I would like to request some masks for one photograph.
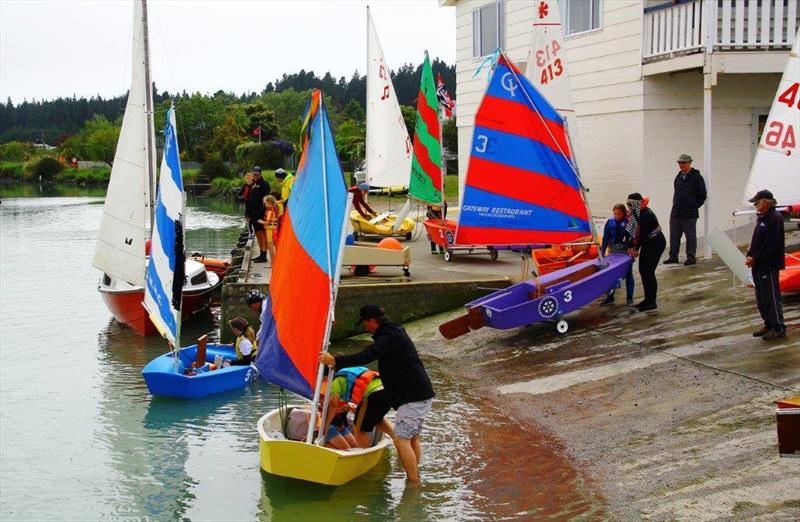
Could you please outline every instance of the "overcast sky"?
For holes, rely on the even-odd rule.
[[[320,77],[326,72],[349,78],[356,69],[363,75],[366,61],[366,24],[365,5],[369,4],[389,67],[393,69],[404,63],[421,63],[424,50],[452,64],[455,59],[455,13],[452,7],[439,7],[437,0],[376,1],[338,0],[321,1],[233,0],[149,0],[149,7],[152,76],[159,90],[213,93],[220,89],[237,93],[257,91],[283,74],[312,69]],[[130,83],[132,0],[0,0],[0,100],[51,99],[61,96],[115,96],[126,92]]]

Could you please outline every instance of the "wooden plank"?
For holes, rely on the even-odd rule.
[[[697,47],[701,45],[701,40],[702,14],[702,2],[697,1],[692,4],[693,26],[692,47]]]
[[[678,34],[680,23],[679,25],[678,11],[672,8],[670,11],[671,34],[670,45],[670,50],[674,51],[680,48],[680,45],[678,41]]]
[[[720,44],[723,46],[729,46],[731,42],[730,38],[731,36],[731,0],[722,0],[722,11],[721,28],[722,30]]]
[[[788,0],[787,9],[787,45],[793,45],[797,30],[796,26],[796,22],[798,14],[797,7],[797,0]]]
[[[735,11],[735,34],[734,41],[736,46],[742,46],[744,43],[744,20],[745,16],[744,5],[744,0],[736,0]]]
[[[751,0],[748,5],[747,26],[747,45],[754,48],[757,44],[758,38],[757,39],[758,16],[758,5],[757,1]]]
[[[774,28],[773,33],[773,43],[776,45],[780,45],[784,43],[783,32],[783,0],[778,0],[775,2],[774,15],[774,20],[773,24]]]
[[[762,0],[762,6],[760,20],[761,29],[760,34],[760,46],[768,46],[770,42],[770,28],[771,6],[772,0]]]
[[[678,44],[680,49],[686,49],[690,47],[691,31],[690,14],[689,16],[690,4],[685,4],[680,6],[680,31]]]
[[[653,48],[652,44],[653,40],[653,25],[652,21],[653,15],[649,13],[644,15],[643,47],[643,58],[650,58],[653,54]]]

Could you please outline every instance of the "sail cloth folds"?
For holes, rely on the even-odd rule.
[[[327,330],[333,305],[348,204],[348,194],[336,152],[329,122],[320,91],[314,91],[307,116],[308,134],[299,169],[281,229],[281,244],[273,266],[268,297],[262,308],[262,322],[256,366],[262,378],[307,398],[312,398],[319,363],[317,357],[327,339]]]
[[[177,138],[174,108],[170,108],[167,114],[164,149],[155,208],[155,220],[152,240],[150,260],[147,271],[144,305],[158,331],[176,346],[179,346],[181,311],[181,295],[184,277],[185,254],[183,244],[183,235],[185,215],[184,195]]]
[[[522,244],[562,244],[591,234],[588,209],[582,196],[580,180],[572,162],[572,156],[562,117],[502,53],[490,78],[486,93],[477,111],[461,211],[455,244],[507,245]]]
[[[384,187],[407,186],[411,162],[411,143],[384,56],[371,15],[367,8],[368,30],[366,115],[367,124],[366,137],[366,161],[369,185],[375,187]]]
[[[418,95],[415,130],[413,144],[413,155],[409,191],[409,197],[427,204],[438,205],[442,204],[442,175],[441,168],[442,164],[440,138],[439,104],[429,57],[426,50],[422,69],[420,89]]]
[[[767,189],[772,192],[779,205],[800,205],[800,57],[798,57],[800,38],[800,31],[798,31],[759,143],[743,197],[742,207],[753,209],[748,200],[759,190]]]
[[[147,217],[150,201],[150,189],[149,172],[155,172],[155,151],[148,150],[148,133],[153,136],[152,120],[147,118],[147,96],[151,86],[146,80],[146,55],[145,51],[144,6],[141,0],[135,0],[134,5],[132,75],[131,84],[105,201],[93,261],[95,267],[107,274],[136,286],[144,286],[146,261],[145,244],[147,237]]]

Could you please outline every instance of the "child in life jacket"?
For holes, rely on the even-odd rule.
[[[257,221],[265,227],[267,243],[266,241],[266,248],[271,262],[273,264],[276,252],[275,241],[275,235],[278,228],[278,223],[281,212],[278,202],[273,195],[266,195],[263,199],[265,209],[264,218]]]
[[[236,359],[231,361],[231,365],[249,365],[255,358],[257,347],[257,343],[254,330],[250,326],[247,320],[241,317],[236,317],[227,323],[236,337],[234,344],[236,355]]]

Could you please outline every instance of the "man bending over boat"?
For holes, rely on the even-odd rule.
[[[353,194],[353,206],[362,218],[367,219],[367,220],[377,215],[377,214],[367,203],[364,197],[364,193],[368,191],[370,185],[363,183],[356,186],[352,186],[347,191]]]
[[[418,467],[421,455],[420,436],[424,420],[431,408],[434,392],[428,375],[413,343],[403,327],[387,319],[383,309],[376,305],[367,305],[360,308],[358,324],[362,324],[372,335],[374,342],[360,352],[351,355],[320,353],[318,358],[323,364],[341,369],[365,364],[377,360],[382,383],[394,408],[397,410],[395,421],[393,442],[399,454],[409,481],[419,482]]]
[[[341,418],[346,416],[351,404],[355,406],[354,436],[358,447],[367,448],[373,446],[372,432],[376,428],[394,439],[394,434],[390,424],[384,417],[391,408],[392,404],[378,373],[365,367],[355,367],[343,368],[336,372],[328,389],[327,385],[327,373],[322,389],[329,390],[330,395],[326,426],[330,424],[337,426],[336,419],[341,426]]]

